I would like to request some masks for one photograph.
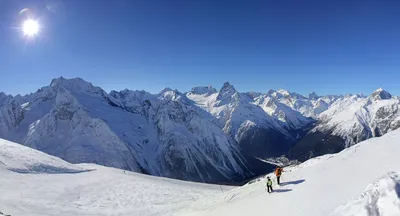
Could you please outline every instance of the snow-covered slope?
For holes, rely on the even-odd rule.
[[[191,183],[163,178],[155,177],[89,164],[73,165],[54,157],[18,144],[0,140],[0,212],[11,215],[26,216],[52,216],[56,215],[65,216],[77,215],[82,216],[102,215],[107,216],[113,215],[128,216],[134,215],[149,216],[174,215],[199,198],[205,198],[229,189],[229,187]]]
[[[311,122],[311,119],[308,118],[303,115],[299,112],[289,107],[285,104],[280,102],[276,99],[267,95],[261,95],[257,97],[256,96],[254,103],[255,104],[259,106],[268,114],[275,117],[281,122],[285,124],[287,128],[296,129],[301,128]]]
[[[400,130],[396,130],[381,137],[368,140],[347,149],[337,154],[324,156],[312,159],[298,166],[286,168],[281,180],[282,184],[278,186],[274,183],[274,193],[268,194],[265,189],[266,177],[255,180],[244,186],[219,195],[212,199],[202,200],[196,203],[195,207],[179,215],[192,216],[233,216],[252,215],[313,216],[394,216],[400,215],[400,156]]]
[[[343,96],[330,95],[326,96],[318,96],[315,92],[311,93],[306,97],[302,95],[285,90],[281,90],[276,91],[271,89],[266,96],[273,98],[280,103],[285,105],[289,107],[307,117],[319,118],[318,117],[319,114],[328,109],[329,106],[338,99]]]
[[[251,169],[257,173],[262,173],[267,170],[270,171],[271,167],[267,167],[256,158],[276,157],[286,153],[301,136],[303,132],[303,128],[313,122],[313,119],[305,117],[300,113],[281,103],[270,95],[252,92],[246,93],[240,93],[227,81],[218,92],[213,89],[202,87],[195,88],[186,94],[187,98],[193,101],[195,105],[209,113],[217,120],[213,121],[226,133],[231,135],[237,142],[245,158],[250,165]],[[204,89],[200,92],[198,89]]]
[[[26,216],[51,216],[55,215],[66,216],[79,215],[84,216],[101,215],[182,216],[238,216],[246,215],[319,216],[323,215],[332,216],[395,216],[400,215],[400,156],[400,129],[378,138],[374,138],[353,146],[337,154],[318,157],[307,161],[297,166],[284,168],[281,186],[277,186],[274,179],[274,193],[268,194],[265,189],[265,176],[250,182],[242,187],[232,188],[221,186],[200,184],[149,176],[90,164],[81,164],[73,165],[61,160],[29,148],[0,139],[0,211],[6,214]],[[38,169],[34,167],[45,167],[50,169]]]
[[[381,89],[379,89],[368,98],[361,95],[348,95],[335,101],[327,110],[319,115],[319,122],[295,147],[291,152],[292,156],[301,159],[307,159],[314,156],[322,155],[328,153],[334,153],[362,141],[372,137],[377,137],[400,127],[400,100],[391,96],[392,95]]]
[[[186,94],[188,98],[195,102],[195,104],[213,115],[217,120],[219,126],[227,133],[232,135],[243,149],[250,150],[260,154],[255,156],[267,156],[276,155],[285,151],[296,140],[297,134],[292,132],[297,130],[312,122],[312,119],[307,118],[271,97],[260,93],[239,93],[230,83],[226,82],[218,92],[212,91],[208,92],[200,91],[191,91]]]
[[[79,166],[70,164],[56,157],[48,155],[39,151],[14,143],[10,142],[6,140],[0,139],[0,169],[6,169],[14,172],[23,173],[75,173],[87,171],[87,170]]]

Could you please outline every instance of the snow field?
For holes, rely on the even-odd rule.
[[[187,216],[233,216],[252,215],[315,216],[398,216],[400,212],[400,139],[400,129],[379,138],[373,138],[351,147],[337,154],[327,155],[312,159],[300,165],[286,168],[281,181],[281,186],[273,185],[275,193],[269,194],[265,191],[266,177],[259,178],[244,186],[236,188],[186,182],[149,176],[90,164],[73,165],[56,158],[8,141],[0,140],[0,211],[12,215],[32,216],[55,215],[66,216],[123,215],[154,216],[162,215]],[[52,167],[48,169],[38,169],[34,167]]]
[[[182,181],[143,175],[126,171],[89,164],[72,165],[62,160],[18,144],[13,143],[0,139],[0,211],[8,214],[22,216],[46,216],[55,215],[66,216],[77,215],[81,216],[104,215],[141,215],[145,216],[166,215],[172,215],[182,209],[195,200],[221,192],[221,186],[186,182]],[[222,187],[226,190],[231,187]]]
[[[252,215],[315,216],[328,215],[339,216],[398,216],[400,211],[400,183],[399,179],[400,169],[400,129],[379,138],[373,138],[354,146],[334,155],[327,155],[307,161],[299,166],[288,168],[282,177],[281,186],[274,185],[275,193],[269,194],[265,191],[266,177],[262,178],[255,182],[216,197],[212,200],[201,200],[197,204],[202,211],[189,210],[183,215],[198,216],[231,216]]]

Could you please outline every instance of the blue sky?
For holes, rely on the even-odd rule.
[[[212,85],[219,89],[225,81],[229,81],[240,91],[265,91],[282,88],[301,93],[316,92],[320,94],[369,93],[381,86],[394,94],[400,95],[399,81],[400,77],[400,1],[392,0],[281,0],[241,0],[47,0],[0,0],[0,90],[11,94],[32,92],[41,87],[49,84],[52,78],[62,76],[69,78],[80,77],[107,90],[142,89],[156,93],[166,86],[187,92],[193,86]],[[43,28],[34,41],[27,41],[16,28],[26,16],[17,14],[22,8],[28,8],[40,21]]]

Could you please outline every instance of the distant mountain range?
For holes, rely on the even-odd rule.
[[[379,136],[400,127],[399,97],[395,97],[381,88],[369,96],[357,95],[337,95],[319,96],[314,93],[305,96],[283,90],[271,90],[266,93],[250,92],[240,93],[229,83],[224,83],[219,91],[210,86],[196,87],[185,93],[166,88],[158,94],[128,90],[107,92],[79,78],[67,79],[61,77],[53,80],[49,86],[45,86],[33,94],[22,96],[10,96],[0,92],[0,137],[20,143],[58,157],[73,163],[94,163],[159,176],[205,182],[238,182],[271,170],[272,166],[259,161],[284,155],[290,159],[303,160],[328,153],[335,153],[366,139]]]

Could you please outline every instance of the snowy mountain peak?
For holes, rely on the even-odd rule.
[[[377,89],[375,92],[374,91],[370,97],[375,100],[384,100],[391,99],[392,97],[392,95],[388,92],[381,88]]]
[[[0,107],[5,101],[9,101],[7,100],[14,98],[10,95],[6,95],[5,93],[1,92],[0,93]]]
[[[168,87],[166,87],[162,89],[159,94],[160,95],[164,94],[164,93],[169,91],[173,91],[174,90]]]
[[[309,99],[312,100],[318,100],[319,96],[314,92],[311,92],[308,96]]]
[[[77,78],[67,79],[61,76],[61,77],[53,79],[51,82],[50,86],[57,86],[66,85],[75,84],[79,84],[83,86],[91,86],[92,84],[83,80],[82,78]]]
[[[230,82],[225,82],[223,85],[222,89],[220,90],[227,88],[231,88],[235,89],[232,84],[228,83]]]
[[[185,96],[180,92],[176,89],[174,90],[170,88],[166,87],[168,88],[164,88],[158,95],[158,98],[161,100],[171,100],[175,101],[180,100],[182,99],[186,101],[186,96]]]
[[[61,87],[67,89],[68,91],[75,92],[81,92],[94,93],[98,94],[100,93],[104,93],[104,92],[100,87],[96,87],[91,84],[91,83],[86,81],[81,78],[77,78],[67,79],[63,77],[58,77],[60,78],[56,78],[51,81],[50,87],[54,89],[58,89]]]
[[[258,92],[250,91],[252,92],[247,92],[246,94],[251,98],[254,100],[256,98],[262,95],[262,93]]]
[[[157,97],[161,100],[171,100],[175,101],[183,99],[186,100],[186,97],[180,92],[177,89],[173,90],[169,88],[164,88]]]
[[[238,101],[240,97],[238,92],[237,91],[234,87],[234,86],[229,83],[230,82],[225,82],[223,86],[219,92],[217,97],[217,101],[218,100],[224,103],[226,102],[228,103],[233,100],[234,101]]]
[[[2,92],[0,92],[0,100],[5,99],[3,98],[13,97]]]
[[[190,93],[198,95],[209,95],[215,93],[217,93],[217,90],[211,86],[198,86],[200,87],[195,87],[191,89]]]
[[[139,91],[134,91],[127,89],[125,89],[119,92],[117,91],[111,91],[109,94],[110,98],[114,103],[119,104],[124,104],[123,107],[130,106],[138,106],[143,102],[147,100],[152,101],[156,100],[156,96],[153,95],[143,90]]]
[[[284,96],[289,96],[290,94],[290,92],[286,90],[282,89],[278,90],[277,92],[283,95]]]

